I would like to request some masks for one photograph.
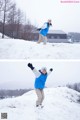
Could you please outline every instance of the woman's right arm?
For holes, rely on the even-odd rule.
[[[36,78],[40,76],[41,74],[39,71],[34,68],[33,70],[32,70],[36,77]]]
[[[37,70],[34,68],[36,67],[32,67],[34,66],[30,63],[28,63],[28,67],[32,70],[36,77],[38,77],[42,74]]]

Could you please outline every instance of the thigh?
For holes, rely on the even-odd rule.
[[[41,90],[39,89],[35,89],[37,96],[40,97],[42,96]]]
[[[42,88],[41,93],[44,98],[44,90]]]
[[[42,40],[43,38],[41,34],[39,34],[39,40]]]

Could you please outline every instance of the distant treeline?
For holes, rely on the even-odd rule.
[[[67,87],[77,91],[80,92],[80,83],[75,83],[73,84],[68,84],[66,85]]]
[[[71,38],[72,42],[80,42],[80,33],[74,32],[69,32],[68,35],[69,38]]]
[[[15,89],[17,90],[0,90],[0,99],[8,98],[11,97],[9,98],[14,97],[20,96],[29,91],[33,89],[19,89],[21,90]]]

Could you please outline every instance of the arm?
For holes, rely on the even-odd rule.
[[[35,73],[36,78],[40,76],[41,74],[39,71],[34,68],[33,71],[34,75]]]
[[[48,70],[48,75],[50,75],[52,73],[53,69],[51,67],[49,71]]]
[[[42,28],[37,28],[38,31],[42,30],[40,29]]]
[[[36,67],[32,67],[34,66],[30,63],[28,63],[28,67],[32,70],[36,77],[38,77],[42,74],[37,70],[34,68]]]
[[[44,23],[43,27],[42,25],[42,29],[48,28],[47,27],[47,23]]]

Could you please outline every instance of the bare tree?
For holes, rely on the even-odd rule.
[[[22,38],[26,40],[32,40],[33,37],[32,32],[34,29],[34,27],[31,23],[29,19],[28,20],[27,19],[23,28],[23,34]]]
[[[4,34],[5,34],[13,38],[17,38],[21,39],[19,38],[23,39],[21,38],[25,39],[32,40],[32,30],[35,28],[33,27],[35,26],[31,25],[30,20],[26,19],[25,18],[24,14],[23,13],[20,9],[17,9],[16,4],[11,0],[0,0],[0,13],[1,11],[0,20],[1,18],[0,23],[0,32],[2,32],[2,38],[4,38]]]
[[[0,0],[0,32],[2,29],[2,21],[1,17],[3,17],[1,15],[3,3],[3,0]]]
[[[8,25],[8,29],[10,33],[10,37],[12,37],[13,38],[16,31],[16,24],[15,26],[16,21],[16,17],[17,13],[16,10],[16,6],[15,2],[12,6],[10,11],[8,15],[8,22],[7,20]]]
[[[17,38],[21,38],[22,25],[23,21],[23,14],[19,8],[17,11],[16,24],[17,29],[16,34],[17,32]]]
[[[1,0],[0,0],[0,13],[2,10],[3,1]]]
[[[7,20],[7,15],[10,10],[12,6],[12,4],[11,0],[3,0],[2,9],[2,13],[1,11],[2,15],[1,14],[2,18],[2,22],[3,24],[2,29],[2,34],[3,32],[2,37],[3,38],[4,38],[5,30],[5,24]]]

